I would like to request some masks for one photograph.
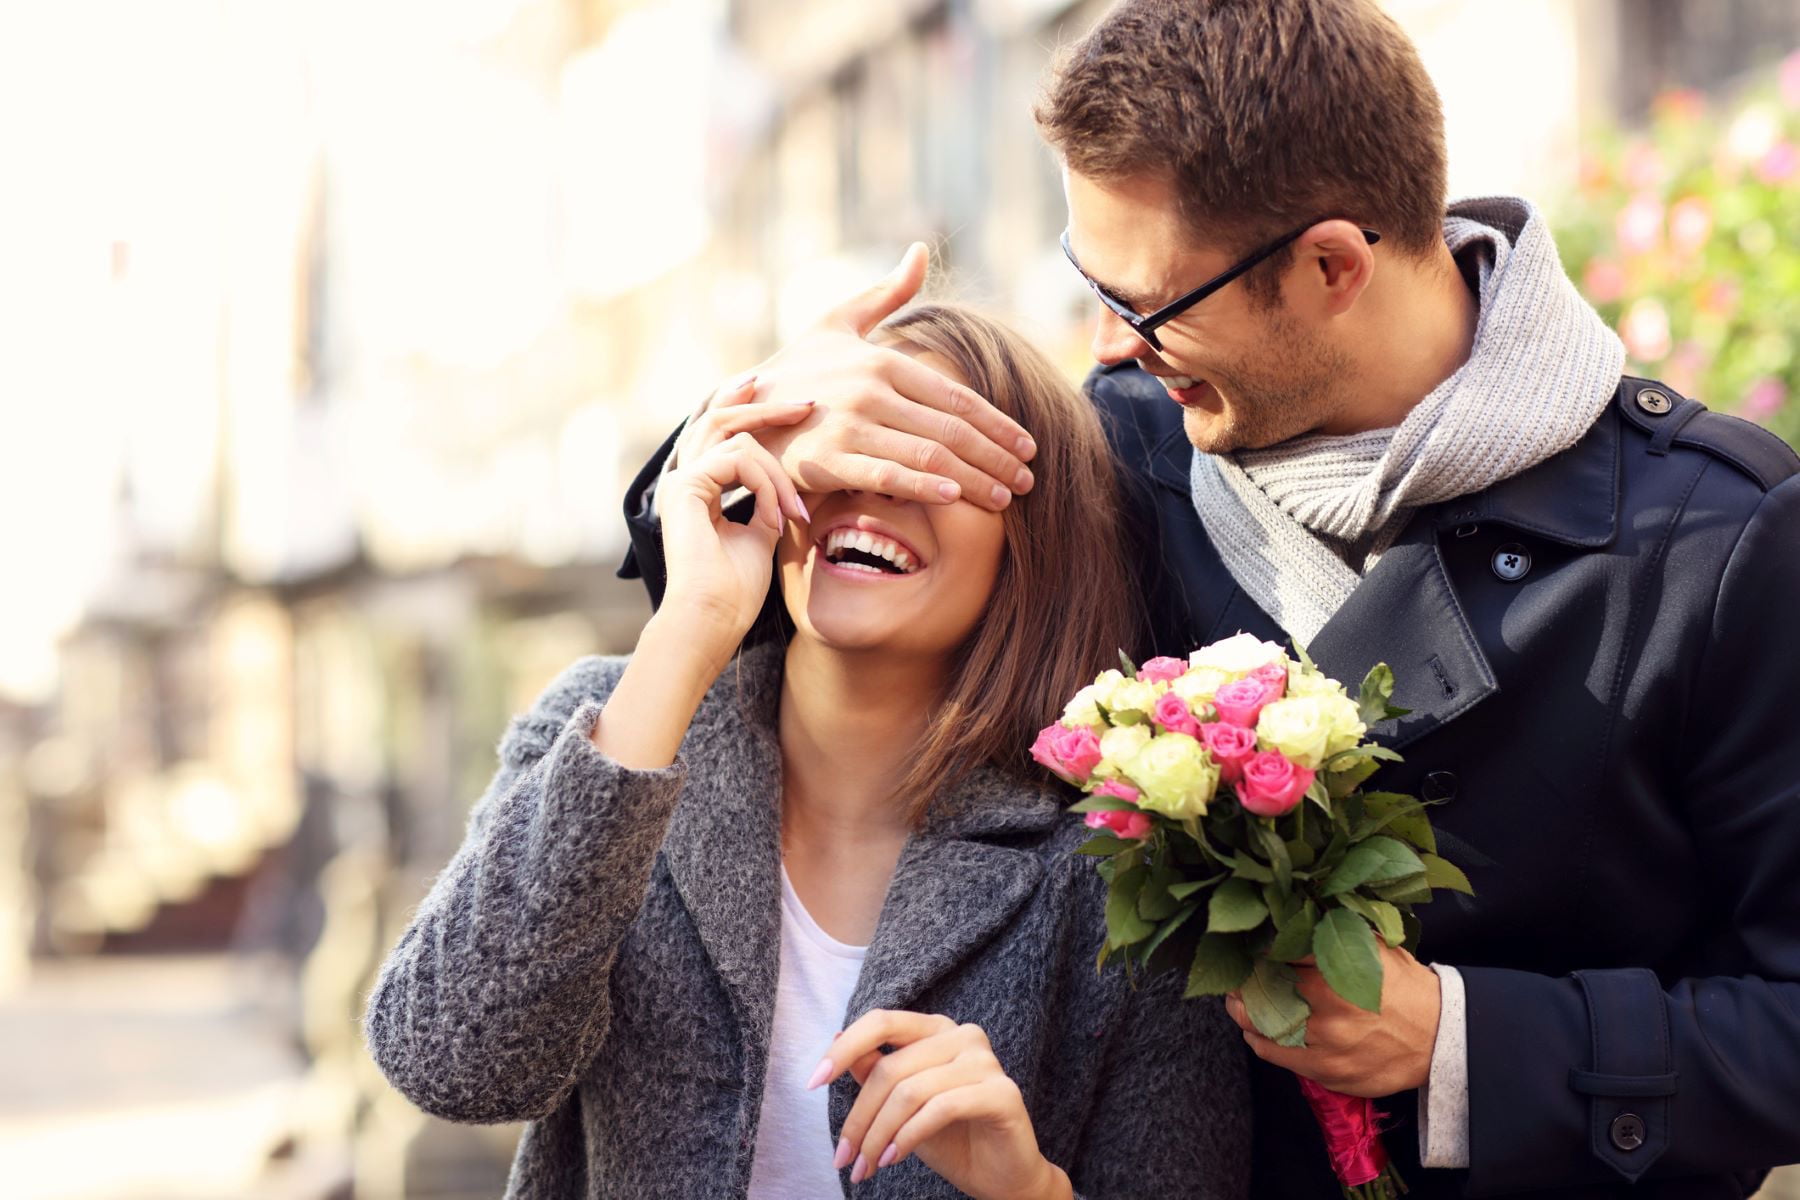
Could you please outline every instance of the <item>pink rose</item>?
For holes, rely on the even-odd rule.
[[[1288,681],[1288,669],[1280,663],[1271,663],[1257,669],[1249,677],[1265,684],[1272,691],[1267,703],[1284,697]]]
[[[1262,681],[1250,676],[1225,685],[1218,689],[1213,698],[1213,704],[1221,721],[1247,727],[1254,727],[1263,707],[1277,698],[1270,686]]]
[[[1200,734],[1200,726],[1185,701],[1174,692],[1167,692],[1158,698],[1153,711],[1153,718],[1157,725],[1169,732],[1181,733],[1198,738]]]
[[[1220,766],[1222,782],[1236,786],[1242,778],[1244,765],[1256,754],[1257,735],[1253,729],[1220,721],[1201,726],[1200,739]]]
[[[1252,755],[1244,765],[1242,779],[1236,789],[1239,800],[1246,810],[1259,816],[1278,817],[1292,810],[1299,802],[1313,782],[1315,772],[1295,764],[1278,752],[1262,752]]]
[[[1138,803],[1141,795],[1138,789],[1115,779],[1110,779],[1105,781],[1090,794],[1097,796],[1104,796],[1123,800],[1134,804]]]
[[[1121,839],[1130,840],[1140,840],[1148,836],[1152,827],[1151,819],[1143,812],[1105,811],[1085,813],[1084,822],[1090,828],[1108,830]]]
[[[1165,656],[1160,656],[1151,659],[1142,665],[1137,675],[1138,680],[1144,682],[1169,682],[1182,676],[1188,670],[1188,665],[1184,659]]]
[[[1085,783],[1102,756],[1098,738],[1090,727],[1071,729],[1059,724],[1053,724],[1040,731],[1031,749],[1031,755],[1038,762],[1068,782],[1079,785]]]

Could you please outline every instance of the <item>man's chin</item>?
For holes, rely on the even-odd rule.
[[[1195,406],[1183,408],[1184,430],[1189,441],[1200,452],[1208,454],[1222,454],[1232,452],[1240,448],[1230,422],[1223,412],[1209,410]]]

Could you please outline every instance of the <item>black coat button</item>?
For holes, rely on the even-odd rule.
[[[1610,1139],[1618,1149],[1628,1152],[1636,1150],[1645,1143],[1645,1126],[1641,1117],[1633,1113],[1624,1113],[1614,1118],[1610,1126]]]
[[[1454,773],[1447,771],[1433,771],[1426,776],[1421,786],[1421,798],[1434,802],[1445,802],[1453,799],[1457,796],[1459,788],[1459,779]]]
[[[1660,416],[1672,411],[1673,403],[1667,394],[1653,389],[1644,389],[1637,395],[1637,403],[1641,410],[1651,415]]]
[[[1525,546],[1517,543],[1511,543],[1502,546],[1493,554],[1491,566],[1496,576],[1507,583],[1516,582],[1524,578],[1532,568],[1532,558]]]

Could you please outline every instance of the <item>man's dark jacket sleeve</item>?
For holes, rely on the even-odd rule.
[[[1560,978],[1492,967],[1461,966],[1468,1002],[1471,1162],[1470,1195],[1494,1194],[1588,1180],[1716,1174],[1759,1163],[1800,1161],[1800,812],[1800,633],[1800,476],[1791,476],[1768,492],[1736,537],[1717,594],[1697,677],[1667,683],[1686,688],[1686,722],[1665,732],[1680,743],[1686,824],[1720,944],[1694,947],[1698,959],[1755,964],[1755,971],[1665,979],[1644,968],[1591,969]],[[1605,856],[1606,831],[1601,828],[1591,853]],[[1681,586],[1711,588],[1715,580],[1693,579]],[[1628,905],[1614,919],[1631,922]]]

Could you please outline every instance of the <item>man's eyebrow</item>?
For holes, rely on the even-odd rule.
[[[1096,282],[1111,295],[1120,301],[1136,309],[1152,311],[1159,306],[1156,297],[1149,294],[1108,284],[1096,278]]]

